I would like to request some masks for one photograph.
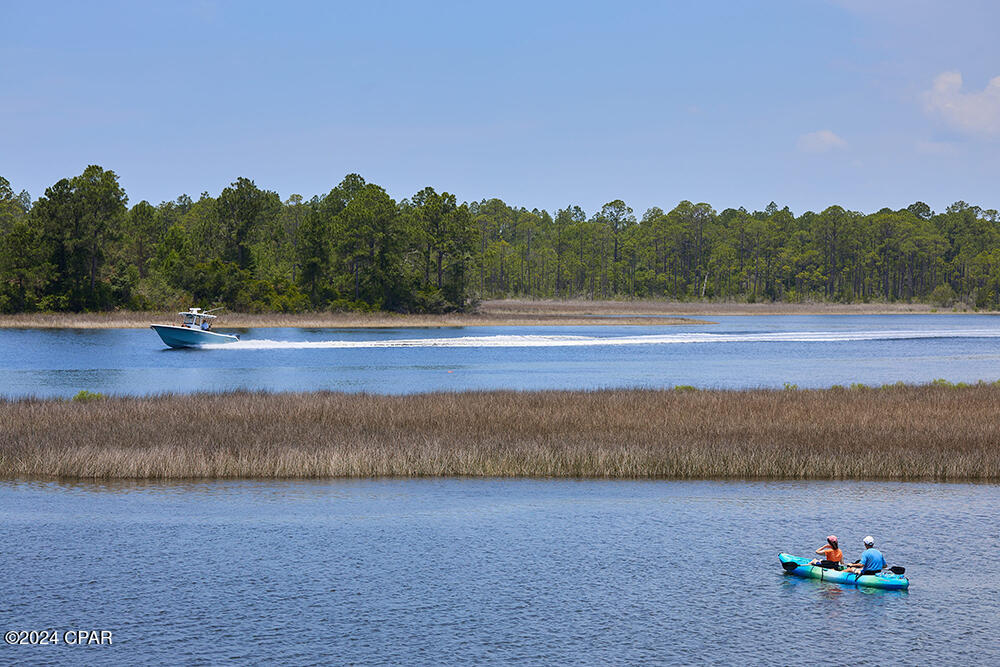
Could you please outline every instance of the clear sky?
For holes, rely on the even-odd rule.
[[[938,211],[957,200],[1000,209],[1000,3],[917,0],[618,2],[212,2],[27,2],[0,0],[0,174],[36,198],[50,185],[95,163],[117,172],[133,203],[217,192],[241,175],[283,196],[323,194],[354,171],[401,199],[428,185],[470,201],[496,196],[513,205],[553,210],[575,203],[590,212],[619,197],[640,213],[653,204],[669,210],[681,199],[758,209],[773,200],[799,213],[836,204],[865,212],[924,200]]]

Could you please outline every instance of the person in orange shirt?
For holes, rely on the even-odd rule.
[[[817,549],[815,553],[823,556],[823,560],[813,559],[810,564],[829,569],[840,570],[843,562],[843,554],[838,545],[838,538],[834,535],[828,535],[826,544]]]

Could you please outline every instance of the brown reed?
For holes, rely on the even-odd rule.
[[[543,300],[508,299],[482,302],[482,311],[497,316],[512,314],[527,316],[534,314],[593,316],[607,315],[626,316],[673,316],[768,315],[831,315],[840,314],[863,315],[898,314],[929,314],[938,312],[952,314],[996,314],[996,311],[980,310],[976,311],[961,302],[950,308],[939,308],[929,304],[896,302],[892,303],[772,302],[751,303],[730,301],[669,301],[648,299],[591,301],[587,300]]]
[[[0,478],[269,478],[423,476],[529,476],[533,477],[956,480],[1000,481],[1000,387],[991,384],[963,387],[927,385],[863,389],[717,391],[635,390],[436,393],[402,396],[331,393],[270,394],[246,392],[137,398],[115,397],[84,401],[26,399],[0,402]]]
[[[670,325],[712,324],[704,321],[674,316],[640,316],[610,317],[606,314],[565,313],[534,310],[528,312],[480,310],[474,313],[424,314],[314,312],[310,313],[223,313],[215,326],[221,329],[261,327],[352,328],[445,327],[474,326],[519,326]],[[83,329],[106,328],[145,328],[154,323],[175,324],[178,318],[175,312],[114,311],[105,313],[25,313],[0,316],[0,328],[70,328]]]
[[[852,304],[818,303],[787,303],[687,302],[644,300],[618,301],[558,300],[523,300],[510,299],[485,301],[473,313],[419,314],[332,312],[286,313],[245,313],[223,312],[217,325],[221,328],[279,327],[352,328],[440,327],[463,326],[538,326],[710,324],[690,317],[728,315],[886,314],[931,313],[939,310],[927,304],[886,303]],[[178,318],[173,311],[114,311],[103,313],[28,313],[0,315],[0,328],[146,328],[152,323],[172,323]],[[941,312],[973,314],[962,303]]]

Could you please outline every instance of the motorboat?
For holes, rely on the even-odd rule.
[[[181,324],[177,325],[169,325],[155,324],[150,326],[160,337],[165,344],[173,348],[183,348],[196,347],[207,344],[218,344],[236,342],[240,339],[237,335],[218,333],[211,330],[213,323],[217,316],[209,313],[212,311],[204,311],[200,308],[191,308],[187,311],[179,313]]]

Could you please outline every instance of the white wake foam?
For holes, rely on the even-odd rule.
[[[899,330],[837,332],[833,331],[803,332],[714,334],[710,333],[685,333],[624,336],[520,335],[500,335],[406,339],[292,341],[261,339],[242,340],[236,343],[203,345],[204,349],[248,350],[305,349],[407,348],[471,348],[615,346],[770,342],[781,343],[804,342],[831,342],[947,338],[1000,338],[1000,329],[963,329],[959,330],[913,331]]]

